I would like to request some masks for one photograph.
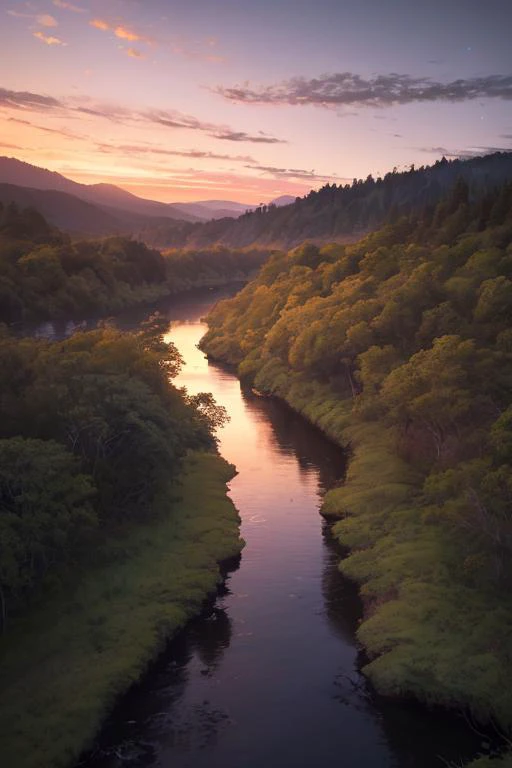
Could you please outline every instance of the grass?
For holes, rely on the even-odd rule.
[[[92,742],[102,722],[118,697],[143,674],[148,664],[187,620],[198,612],[205,597],[215,589],[220,577],[218,563],[239,554],[243,544],[239,537],[239,517],[226,492],[225,484],[233,475],[233,467],[214,454],[192,454],[187,461],[182,479],[181,499],[171,505],[167,514],[153,522],[135,527],[110,546],[110,563],[85,571],[75,584],[49,599],[17,622],[0,642],[0,763],[3,768],[63,768],[72,764]]]
[[[366,606],[366,614],[357,634],[372,661],[363,669],[380,692],[390,695],[412,695],[424,701],[471,710],[475,716],[484,720],[494,718],[504,727],[512,725],[512,691],[502,683],[512,672],[512,606],[504,595],[464,571],[457,533],[451,525],[429,521],[419,491],[421,480],[396,454],[391,433],[378,424],[361,424],[353,429],[355,452],[345,486],[326,495],[325,510],[342,516],[332,529],[335,535],[352,553],[339,565],[343,573],[359,583]]]
[[[504,682],[512,678],[512,600],[475,572],[466,572],[458,534],[452,525],[430,518],[421,496],[423,476],[397,455],[395,433],[380,423],[364,421],[356,414],[352,414],[350,401],[337,398],[327,386],[302,378],[274,360],[261,365],[254,379],[256,388],[279,396],[339,444],[350,447],[352,456],[345,485],[326,493],[322,513],[332,523],[334,536],[351,552],[339,565],[343,573],[359,584],[366,608],[357,636],[370,658],[363,670],[381,694],[403,697],[413,696],[425,702],[471,711],[474,717],[483,721],[493,720],[505,735],[512,727],[512,689]],[[511,757],[509,753],[500,761],[483,758],[473,768],[511,766]]]
[[[512,752],[498,758],[481,757],[467,764],[466,768],[512,768]]]

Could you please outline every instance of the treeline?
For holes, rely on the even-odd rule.
[[[483,157],[449,161],[444,158],[433,165],[400,172],[394,169],[383,176],[354,179],[351,184],[328,184],[287,206],[261,206],[237,219],[223,219],[200,224],[185,224],[163,223],[145,228],[138,233],[142,240],[158,247],[174,246],[203,247],[216,243],[235,248],[252,246],[291,247],[309,239],[324,243],[330,240],[350,242],[380,227],[388,220],[419,213],[425,208],[437,205],[448,193],[459,177],[468,185],[472,202],[512,179],[512,153],[498,153]]]
[[[107,536],[114,536],[130,523],[147,521],[168,509],[184,455],[190,450],[214,450],[213,429],[225,420],[225,410],[216,406],[210,395],[189,396],[168,381],[178,371],[181,360],[174,346],[163,343],[164,322],[153,316],[137,333],[122,333],[110,327],[76,335],[62,342],[13,338],[5,329],[0,332],[0,626],[5,629],[10,612],[20,610],[40,588],[60,582],[78,565],[97,561]]]
[[[257,250],[236,252],[224,248],[187,252],[174,251],[164,255],[140,242],[124,237],[112,237],[101,240],[72,241],[69,236],[51,227],[39,213],[32,209],[21,210],[14,204],[0,205],[0,322],[12,323],[27,320],[85,317],[89,314],[113,313],[127,306],[156,299],[163,296],[192,288],[244,279],[258,268],[268,256],[269,251]]]
[[[237,250],[221,246],[206,248],[168,249],[162,252],[165,260],[167,285],[172,286],[172,292],[187,290],[191,288],[222,284],[228,282],[246,281],[250,277],[254,275],[274,251],[264,248],[248,248]]]
[[[259,275],[239,295],[216,306],[208,320],[210,328],[201,345],[212,357],[233,363],[260,390],[281,396],[341,443],[351,440],[355,455],[347,486],[328,496],[327,509],[342,519],[333,530],[353,551],[341,568],[361,583],[368,611],[359,634],[373,660],[367,670],[381,691],[415,695],[497,718],[500,725],[512,725],[512,698],[501,682],[512,674],[512,389],[512,184],[505,185],[473,200],[468,183],[460,178],[449,195],[436,205],[426,205],[419,215],[396,217],[381,230],[352,245],[303,246],[270,259]]]

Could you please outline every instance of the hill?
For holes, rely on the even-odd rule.
[[[431,166],[398,173],[395,169],[378,180],[369,175],[366,180],[354,180],[351,185],[327,185],[288,205],[281,207],[275,204],[260,206],[234,221],[228,219],[192,226],[184,242],[176,242],[176,233],[172,227],[160,227],[155,230],[146,229],[139,234],[146,241],[162,247],[169,243],[198,247],[218,243],[232,247],[242,247],[255,244],[276,247],[292,247],[308,239],[319,244],[331,241],[353,242],[363,235],[380,227],[387,219],[414,213],[428,213],[453,186],[459,177],[469,186],[469,199],[473,200],[503,183],[512,180],[512,153],[500,153],[471,159],[448,161],[444,158]]]
[[[121,215],[117,216],[99,207],[85,201],[75,196],[61,191],[34,189],[10,184],[0,183],[0,202],[6,205],[12,202],[22,208],[33,208],[37,210],[50,222],[60,228],[73,233],[81,233],[98,236],[102,235],[128,231],[133,222],[123,221]]]
[[[478,158],[448,161],[444,158],[433,165],[399,173],[394,169],[382,178],[369,177],[344,185],[329,184],[291,202],[287,195],[251,210],[242,204],[221,200],[168,204],[142,199],[116,186],[107,184],[87,185],[78,184],[58,174],[9,158],[0,158],[0,180],[12,185],[17,178],[17,190],[3,188],[0,199],[7,204],[9,192],[20,205],[32,205],[41,210],[51,223],[73,233],[88,234],[132,234],[149,245],[159,248],[209,248],[216,245],[232,248],[289,248],[308,240],[320,244],[331,242],[352,242],[383,224],[388,218],[392,220],[404,215],[417,214],[428,217],[459,178],[467,183],[469,202],[512,179],[512,153],[500,152]],[[73,196],[73,200],[55,197],[56,192]],[[29,187],[31,195],[21,192],[20,187]],[[87,203],[96,209],[83,207]]]
[[[257,206],[226,200],[209,200],[192,202],[165,203],[139,197],[113,184],[103,183],[88,185],[75,182],[61,174],[8,157],[0,157],[0,183],[40,190],[50,190],[70,194],[92,204],[150,217],[199,222],[229,217],[236,218],[248,210],[252,210]],[[285,196],[275,203],[281,205],[293,202],[294,198]]]
[[[23,162],[14,158],[0,157],[0,182],[33,189],[58,191],[69,194],[96,205],[109,207],[145,216],[164,217],[170,219],[197,221],[196,217],[184,211],[175,211],[167,204],[138,197],[114,185],[101,183],[102,184],[86,185],[75,182],[58,173]]]
[[[175,203],[171,204],[172,208],[177,212],[183,211],[196,217],[204,221],[213,220],[224,218],[237,218],[248,210],[252,210],[256,207],[254,205],[244,204],[232,201],[218,200],[210,200],[206,201],[200,201],[188,203]]]
[[[175,250],[162,254],[128,237],[115,236],[83,240],[75,239],[51,226],[33,206],[40,194],[47,205],[52,200],[57,210],[70,204],[77,206],[77,210],[64,210],[62,215],[68,218],[75,214],[82,219],[86,212],[91,215],[91,227],[98,210],[66,193],[23,189],[0,184],[0,324],[53,319],[81,318],[106,314],[192,288],[220,285],[236,281],[246,281],[270,255],[268,251],[252,249],[241,251],[219,248],[183,252]],[[13,202],[3,205],[1,201],[2,186],[7,187],[9,200],[20,189],[21,203],[29,202],[31,206],[23,210]],[[98,227],[112,223],[108,220],[96,222]]]
[[[399,218],[354,244],[306,245],[270,258],[257,277],[232,299],[217,304],[208,318],[209,331],[200,346],[213,358],[233,365],[260,392],[280,397],[341,445],[350,445],[352,455],[346,483],[326,494],[323,514],[333,522],[333,534],[350,553],[339,565],[345,574],[360,585],[366,613],[357,634],[366,651],[364,671],[381,693],[441,704],[488,722],[508,746],[512,719],[512,689],[502,683],[512,675],[512,329],[512,182],[471,201],[468,184],[460,180],[430,213]],[[500,159],[454,166],[483,172]]]

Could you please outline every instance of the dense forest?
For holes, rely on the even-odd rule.
[[[512,467],[512,184],[503,185],[476,198],[461,176],[449,194],[435,206],[426,204],[418,214],[394,217],[384,227],[355,244],[303,245],[285,254],[275,255],[236,297],[218,304],[208,318],[209,330],[201,346],[212,357],[235,365],[259,392],[278,396],[354,452],[346,485],[326,495],[324,513],[335,522],[333,532],[352,553],[340,563],[343,572],[360,583],[366,612],[358,634],[370,657],[365,670],[379,690],[389,694],[410,695],[469,711],[503,731],[512,725],[511,688],[503,683],[512,673]]]
[[[110,327],[78,334],[62,342],[15,338],[4,331],[0,337],[0,494],[2,513],[0,517],[0,581],[1,627],[7,626],[10,612],[24,606],[43,583],[74,566],[98,547],[112,529],[134,520],[142,521],[152,518],[167,501],[187,450],[214,450],[213,429],[223,421],[226,413],[207,395],[188,396],[171,385],[168,379],[179,371],[180,359],[174,346],[163,342],[164,323],[154,316],[138,333],[122,333]]]
[[[221,247],[182,252],[175,250],[163,254],[127,237],[112,237],[99,240],[74,241],[67,235],[54,228],[34,209],[20,209],[14,204],[0,205],[0,322],[12,323],[21,321],[63,318],[82,318],[90,314],[112,313],[132,304],[151,301],[163,296],[192,288],[244,280],[259,267],[268,256],[269,251],[264,249],[236,251]]]
[[[254,246],[291,247],[309,239],[323,243],[334,240],[345,242],[353,241],[383,225],[385,221],[420,212],[427,206],[436,206],[460,177],[468,184],[471,202],[512,179],[512,153],[498,152],[487,156],[463,160],[439,160],[432,166],[413,168],[400,173],[395,169],[381,177],[368,176],[365,180],[355,178],[351,184],[328,184],[287,206],[264,205],[246,213],[235,220],[229,218],[198,224],[184,224],[179,226],[171,222],[163,222],[137,230],[137,235],[145,242],[158,247],[173,246],[204,247],[216,243],[235,248]]]
[[[171,383],[182,362],[174,345],[163,341],[169,322],[153,314],[133,333],[121,332],[109,325],[59,341],[14,337],[0,324],[0,688],[0,738],[3,765],[21,768],[65,768],[76,764],[82,751],[89,746],[118,697],[140,678],[151,661],[216,588],[220,577],[219,562],[240,555],[239,516],[226,494],[226,484],[235,470],[218,455],[215,431],[228,416],[207,392],[191,395]]]

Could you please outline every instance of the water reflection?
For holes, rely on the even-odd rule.
[[[12,325],[12,331],[21,335],[30,335],[37,338],[56,339],[63,339],[79,331],[87,331],[106,323],[113,322],[118,326],[126,330],[131,330],[136,328],[153,313],[159,312],[167,316],[175,322],[197,323],[206,315],[215,303],[231,296],[243,287],[243,283],[236,282],[221,287],[205,289],[194,289],[169,297],[164,298],[149,305],[142,304],[116,313],[114,318],[107,318],[92,314],[87,319],[46,321],[42,323],[30,323],[16,324]]]
[[[305,478],[312,471],[317,475],[318,489],[323,493],[344,481],[347,465],[347,456],[316,429],[309,429],[303,418],[286,405],[273,398],[259,397],[248,387],[241,386],[241,395],[247,407],[265,416],[271,426],[273,446],[283,455],[295,455],[299,469]]]
[[[194,619],[169,645],[168,650],[151,667],[145,678],[128,692],[106,723],[95,751],[79,765],[90,765],[99,768],[118,768],[125,765],[134,768],[148,768],[159,764],[158,753],[162,748],[182,750],[203,749],[215,742],[219,732],[229,719],[226,713],[217,708],[206,699],[183,705],[187,688],[194,676],[212,679],[231,640],[232,626],[228,613],[221,606],[221,601],[230,594],[225,583],[219,590],[215,599],[209,600],[200,616]]]
[[[98,751],[84,764],[98,768],[149,766],[163,768],[274,768],[321,768],[338,761],[346,768],[430,768],[441,764],[437,753],[457,757],[450,735],[423,724],[430,718],[422,709],[377,700],[359,671],[360,652],[354,638],[361,607],[355,586],[343,579],[338,568],[340,552],[317,511],[324,491],[343,479],[346,465],[344,453],[287,408],[274,401],[241,389],[234,375],[218,366],[209,365],[196,345],[205,328],[197,320],[208,309],[203,305],[189,317],[191,321],[174,323],[170,336],[188,363],[178,382],[193,392],[210,391],[231,415],[231,421],[221,433],[221,453],[237,466],[239,473],[230,484],[230,493],[242,517],[242,534],[247,542],[239,569],[231,573],[215,601],[170,644],[169,650],[140,685],[130,692],[113,714],[99,740]],[[468,739],[457,731],[456,739],[468,745]]]

